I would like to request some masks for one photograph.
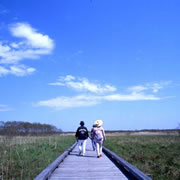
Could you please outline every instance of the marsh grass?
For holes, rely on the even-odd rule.
[[[152,178],[154,180],[179,180],[180,178],[180,137],[178,136],[112,136],[107,138],[107,140],[104,144],[105,146],[136,167]]]
[[[37,176],[38,174],[52,162],[75,142],[75,140],[73,136],[50,136],[38,137],[34,136],[28,137],[2,137],[1,135],[0,140],[0,180],[30,180]]]

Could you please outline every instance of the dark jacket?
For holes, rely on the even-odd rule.
[[[83,126],[80,126],[77,130],[75,135],[77,139],[82,140],[84,140],[88,138],[89,137],[87,128]]]

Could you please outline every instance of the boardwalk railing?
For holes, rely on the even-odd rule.
[[[76,146],[77,142],[75,143],[67,150],[62,154],[54,161],[45,169],[33,180],[47,180],[51,175],[54,171],[59,165],[66,157],[74,148]]]
[[[152,180],[151,178],[146,175],[141,171],[123,159],[113,152],[108,149],[104,147],[103,146],[103,151],[116,165],[117,166],[130,178],[128,179],[139,180]]]

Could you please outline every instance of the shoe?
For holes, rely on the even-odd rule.
[[[98,155],[101,157],[102,157],[102,154]]]
[[[98,155],[97,158],[100,158],[100,155]]]

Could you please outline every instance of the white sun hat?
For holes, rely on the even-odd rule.
[[[102,120],[97,120],[93,123],[98,126],[102,126],[103,122]]]

